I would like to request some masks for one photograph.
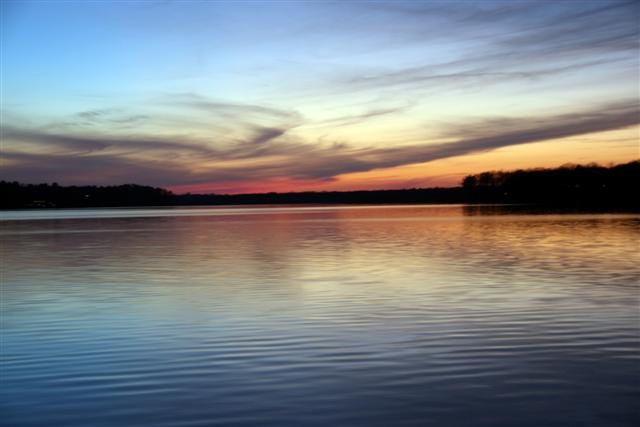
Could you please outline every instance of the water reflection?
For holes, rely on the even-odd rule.
[[[628,214],[610,215],[486,215],[458,206],[405,207],[264,208],[238,214],[233,210],[147,210],[143,216],[120,212],[112,219],[103,212],[85,212],[89,218],[51,219],[3,221],[1,231],[3,250],[3,416],[10,425],[467,425],[481,426],[544,425],[633,425],[640,420],[635,404],[639,396],[638,293],[640,216]]]

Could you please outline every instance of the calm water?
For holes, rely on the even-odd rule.
[[[640,370],[639,257],[640,215],[549,215],[505,214],[498,208],[467,208],[460,206],[252,208],[89,210],[2,212],[2,356],[0,421],[7,426],[249,426],[631,426],[640,424]]]

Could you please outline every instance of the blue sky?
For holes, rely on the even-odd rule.
[[[113,184],[133,182],[177,189],[226,192],[317,189],[394,188],[410,186],[455,185],[464,173],[497,168],[555,166],[567,162],[614,162],[638,159],[638,91],[640,4],[632,1],[500,2],[346,2],[68,1],[3,1],[2,6],[2,179],[69,184]]]

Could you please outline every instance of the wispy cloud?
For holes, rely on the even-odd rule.
[[[608,65],[622,60],[601,59],[563,65],[539,66],[533,67],[521,64],[511,64],[512,69],[504,68],[494,68],[495,64],[490,66],[485,63],[486,57],[474,64],[474,58],[463,61],[458,61],[442,64],[433,64],[402,69],[397,71],[377,73],[349,77],[342,82],[354,90],[360,90],[385,87],[410,86],[418,84],[431,83],[436,84],[440,90],[467,83],[474,86],[478,84],[487,83],[499,84],[516,80],[533,80],[600,65]],[[460,67],[465,67],[465,70],[456,70]]]
[[[330,180],[342,174],[425,162],[495,149],[508,146],[539,142],[624,128],[640,123],[640,109],[635,99],[600,106],[587,110],[544,117],[520,118],[500,118],[451,126],[444,137],[450,141],[445,143],[428,143],[386,148],[358,148],[344,144],[338,145],[320,145],[296,141],[284,141],[276,139],[287,131],[283,129],[261,129],[254,137],[227,149],[214,150],[181,142],[159,141],[153,138],[133,139],[126,141],[85,139],[42,133],[36,131],[22,132],[11,130],[13,136],[27,139],[33,143],[63,145],[67,149],[75,149],[75,154],[34,154],[13,149],[3,151],[2,156],[7,161],[0,175],[5,179],[40,180],[66,182],[87,182],[93,179],[97,183],[122,182],[139,182],[164,186],[219,181],[227,182],[279,178],[288,178],[304,180]],[[193,151],[194,156],[186,160],[171,156],[146,158],[144,154],[150,152],[170,152],[183,149]],[[137,155],[110,153],[105,148],[115,146],[135,147]],[[237,165],[231,160],[250,159],[250,170],[247,164]],[[92,146],[94,151],[87,151],[86,146]]]
[[[82,124],[105,124],[112,127],[115,125],[125,126],[137,124],[150,118],[148,115],[140,114],[128,114],[123,109],[115,108],[111,108],[107,109],[86,110],[76,114],[77,117],[82,120]]]
[[[172,182],[190,182],[190,170],[186,165],[168,159],[164,161],[134,158],[105,154],[79,154],[71,156],[67,155],[25,153],[3,150],[2,155],[2,171],[0,175],[4,180],[16,180],[22,182],[58,182],[66,184],[100,184],[104,185],[128,183],[145,183],[153,185],[164,186]]]
[[[292,110],[288,110],[264,105],[230,102],[216,101],[195,93],[174,93],[168,94],[161,98],[161,101],[173,106],[185,107],[200,111],[209,113],[211,117],[217,117],[242,121],[249,121],[261,118],[266,118],[286,121],[292,124],[297,124],[303,121],[303,118],[299,112]]]
[[[433,2],[373,2],[359,5],[363,10],[383,11],[384,21],[378,22],[380,34],[395,32],[401,36],[388,37],[391,43],[406,45],[437,44],[457,40],[458,54],[445,62],[434,61],[430,56],[419,57],[408,66],[383,64],[340,73],[334,82],[341,91],[349,90],[356,91],[403,87],[427,87],[431,90],[447,90],[468,82],[471,87],[553,77],[573,73],[582,73],[588,69],[610,67],[613,62],[625,63],[630,70],[638,67],[638,50],[640,46],[640,3],[632,1],[612,1],[608,2],[581,2],[578,9],[574,3],[520,2],[443,3]],[[455,34],[451,34],[451,28],[455,28]]]
[[[255,129],[255,132],[249,142],[252,144],[257,145],[264,144],[281,136],[285,134],[289,130],[284,128],[266,127],[259,127]]]
[[[359,124],[379,117],[392,115],[407,111],[416,104],[412,103],[407,103],[406,105],[393,107],[381,108],[374,108],[359,114],[345,115],[324,120],[318,123],[319,125],[324,126],[338,127]]]
[[[204,155],[217,153],[214,149],[198,144],[178,142],[151,137],[142,137],[134,135],[128,137],[96,136],[56,133],[33,129],[25,129],[5,125],[2,129],[2,135],[5,146],[12,143],[27,143],[36,144],[43,149],[59,148],[67,150],[73,153],[91,153],[108,150],[120,150],[148,152],[153,151],[168,151],[191,152]]]

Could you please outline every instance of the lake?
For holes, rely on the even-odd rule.
[[[245,207],[2,211],[2,356],[0,420],[6,426],[506,426],[634,426],[640,424],[640,247],[640,214],[554,214],[492,206]]]

